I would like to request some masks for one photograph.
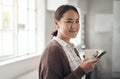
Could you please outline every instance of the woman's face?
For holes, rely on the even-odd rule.
[[[79,21],[79,17],[78,13],[73,10],[68,10],[68,11],[64,13],[62,19],[61,17],[60,21],[57,21],[56,25],[58,32],[58,36],[61,38],[66,39],[75,38],[79,30],[80,26]]]

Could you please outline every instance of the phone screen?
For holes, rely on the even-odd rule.
[[[98,53],[97,58],[99,58],[103,56],[106,52],[105,50],[98,50]]]

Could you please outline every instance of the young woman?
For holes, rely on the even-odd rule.
[[[82,61],[78,53],[78,52],[72,43],[70,43],[70,39],[73,38],[75,38],[78,32],[80,27],[79,20],[80,16],[77,10],[74,6],[70,5],[61,5],[56,11],[54,17],[54,22],[56,29],[56,31],[52,33],[53,37],[49,43],[44,50],[43,54],[40,61],[39,72],[39,79],[85,79],[85,75],[86,77],[86,79],[90,79],[90,75],[88,75],[94,68],[94,67],[99,60],[98,58],[89,59],[85,59]]]

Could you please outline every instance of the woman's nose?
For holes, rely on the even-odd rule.
[[[72,24],[72,28],[74,28],[78,26],[78,23],[74,22]]]

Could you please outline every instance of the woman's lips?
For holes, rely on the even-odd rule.
[[[68,31],[72,33],[74,33],[79,31]]]

